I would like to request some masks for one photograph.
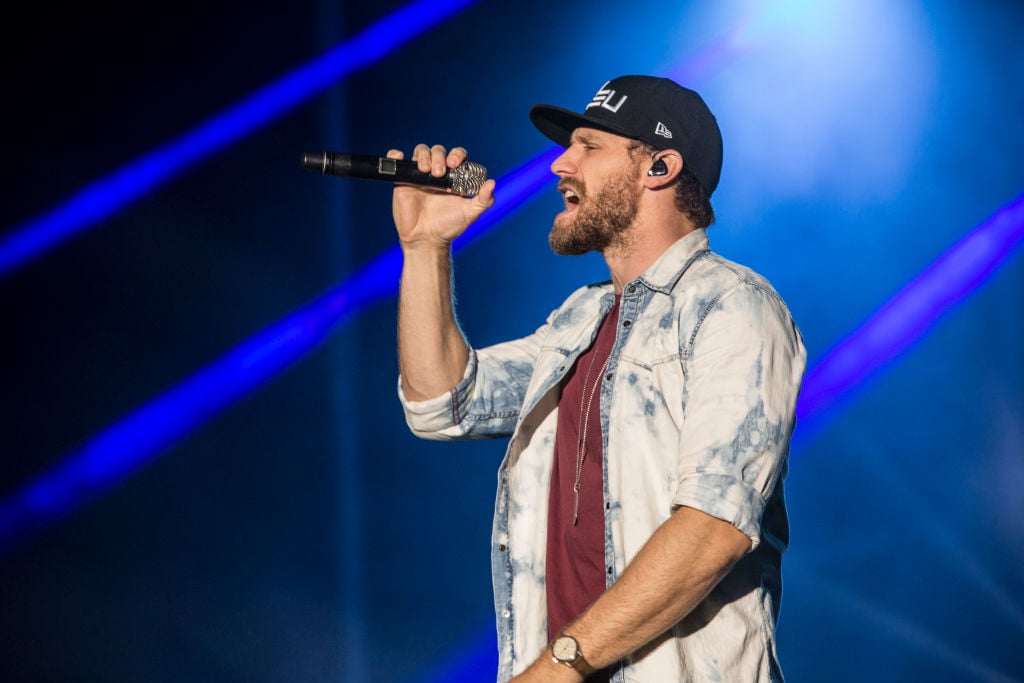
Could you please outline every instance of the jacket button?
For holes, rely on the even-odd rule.
[[[625,320],[623,323],[623,327],[625,327],[627,328],[631,326],[631,321],[629,320]]]
[[[613,378],[613,373],[609,372],[608,374],[607,372],[605,379],[609,381],[611,381]]]
[[[610,566],[608,566],[607,571],[608,575],[612,575],[613,571],[613,568]]]
[[[506,550],[506,546],[505,544],[501,544],[497,547],[500,552],[504,552]]]
[[[508,619],[511,615],[511,614],[510,610],[506,609],[502,611],[502,617],[506,619]]]
[[[633,294],[636,290],[636,286],[634,285],[630,285],[627,289],[627,293]]]

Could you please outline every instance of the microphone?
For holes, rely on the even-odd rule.
[[[466,197],[477,195],[487,177],[486,168],[476,163],[464,162],[454,169],[449,169],[444,176],[438,177],[420,171],[416,162],[372,156],[325,151],[321,153],[303,153],[301,167],[327,175],[385,181],[436,189]]]

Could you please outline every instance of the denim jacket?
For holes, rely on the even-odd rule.
[[[775,653],[775,630],[781,594],[781,558],[789,537],[783,492],[789,444],[795,421],[795,404],[807,357],[801,337],[784,303],[763,277],[710,252],[705,230],[694,231],[673,244],[645,273],[623,287],[615,344],[601,385],[607,586],[612,584],[660,524],[679,506],[690,506],[732,524],[750,538],[752,548],[702,603],[670,630],[615,666],[612,681],[782,681]],[[413,403],[400,394],[410,427],[416,435],[437,440],[512,436],[498,475],[492,542],[492,574],[498,634],[500,682],[525,669],[547,646],[545,574],[548,495],[561,382],[581,352],[588,348],[615,296],[610,282],[577,289],[531,336],[472,351],[462,381],[446,395]]]

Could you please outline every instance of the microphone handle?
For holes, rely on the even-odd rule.
[[[351,154],[327,151],[320,153],[303,153],[302,166],[307,169],[318,171],[326,175],[367,179],[429,187],[464,196],[473,196],[478,192],[486,176],[486,169],[478,165],[467,162],[453,171],[449,169],[444,176],[438,177],[420,171],[416,162],[368,155]]]

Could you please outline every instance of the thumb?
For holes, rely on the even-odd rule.
[[[474,220],[494,204],[495,199],[494,194],[496,183],[494,179],[489,179],[482,185],[478,194],[470,201],[470,211]]]

